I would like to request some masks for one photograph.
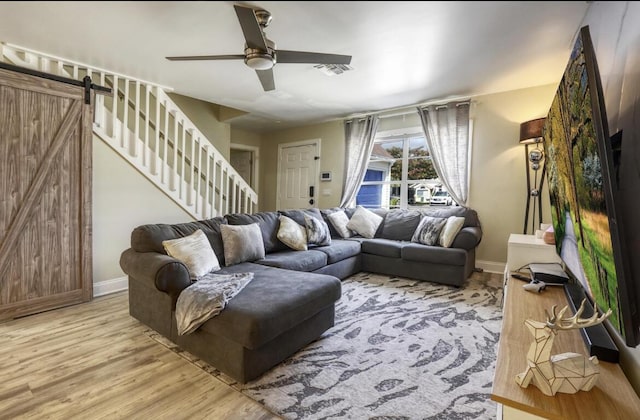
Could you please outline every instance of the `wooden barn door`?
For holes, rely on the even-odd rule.
[[[91,200],[92,106],[85,104],[85,89],[60,82],[11,71],[0,68],[0,320],[17,317],[90,300],[92,295]]]

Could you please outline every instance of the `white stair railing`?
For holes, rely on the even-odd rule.
[[[170,89],[153,83],[5,43],[0,43],[0,60],[19,66],[80,80],[85,76],[91,77],[94,83],[111,88],[114,96],[96,95],[95,114],[93,131],[105,142],[193,217],[197,219],[205,219],[236,212],[252,213],[257,211],[257,195],[206,137],[181,110],[167,94]]]

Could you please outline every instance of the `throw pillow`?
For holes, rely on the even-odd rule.
[[[220,225],[221,234],[224,248],[225,265],[228,266],[247,261],[254,261],[265,257],[265,250],[261,231],[258,222],[246,225]]]
[[[445,218],[432,217],[428,216],[423,216],[423,217],[415,231],[411,241],[427,245],[437,245],[441,231],[446,223],[447,219]]]
[[[311,216],[305,214],[304,217],[306,229],[307,239],[308,243],[323,246],[331,244],[331,236],[328,225],[323,221]]]
[[[307,250],[307,234],[305,228],[292,219],[283,215],[279,215],[280,225],[277,234],[278,239],[290,248],[299,251],[303,251]]]
[[[384,218],[361,206],[358,205],[347,225],[347,228],[357,233],[366,238],[370,239],[374,237],[377,230]]]
[[[447,220],[440,234],[439,239],[439,244],[444,247],[450,248],[456,236],[463,226],[466,218],[462,217],[450,216]]]
[[[342,238],[349,238],[353,235],[351,231],[347,228],[347,224],[349,223],[349,219],[345,212],[341,210],[342,211],[337,211],[328,215],[327,217],[333,226]]]
[[[185,237],[163,241],[162,244],[168,255],[173,257],[185,264],[192,280],[196,280],[209,272],[220,270],[219,262],[206,236],[202,230],[198,229],[193,233]]]

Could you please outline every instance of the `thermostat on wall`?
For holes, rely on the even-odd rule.
[[[323,181],[330,181],[332,177],[331,176],[331,172],[321,172],[320,176],[320,180]]]

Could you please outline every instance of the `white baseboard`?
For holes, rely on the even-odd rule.
[[[118,292],[128,289],[128,279],[126,275],[122,277],[116,278],[102,281],[94,283],[93,288],[93,296],[96,297]]]
[[[485,271],[493,273],[503,274],[507,263],[502,263],[498,262],[481,260],[476,260],[476,266],[483,269]]]

